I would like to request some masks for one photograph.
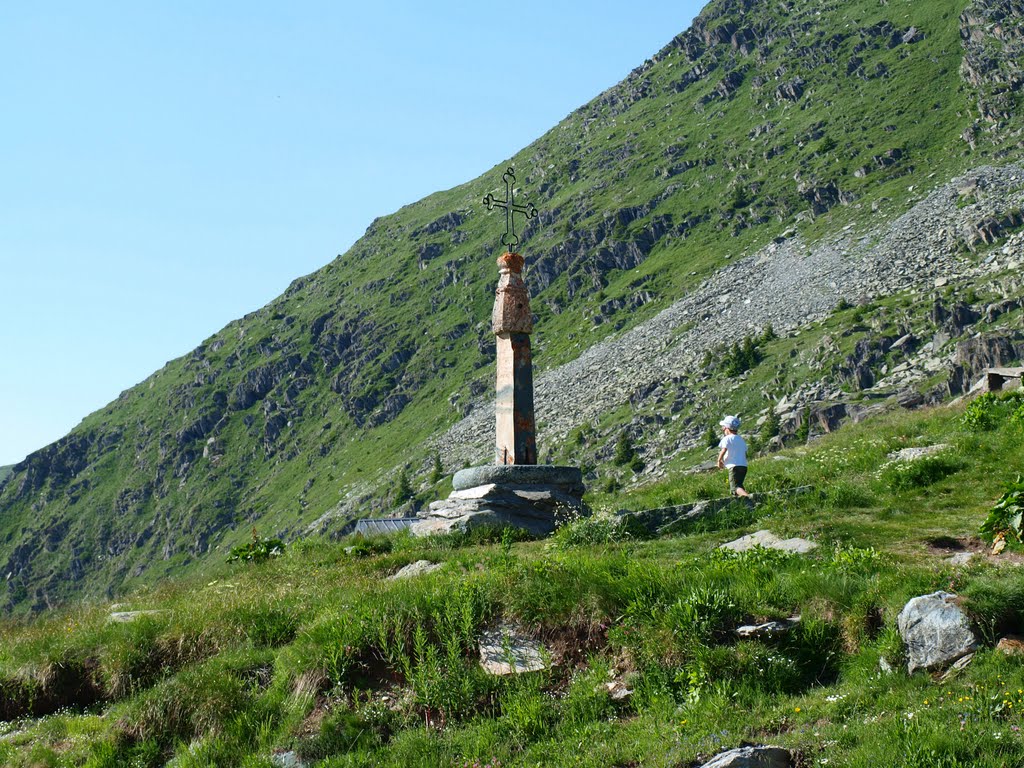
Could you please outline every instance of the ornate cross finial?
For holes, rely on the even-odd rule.
[[[514,169],[510,167],[502,176],[506,186],[506,200],[496,200],[492,194],[488,193],[482,200],[488,211],[496,207],[503,208],[506,213],[506,232],[502,237],[501,242],[513,253],[520,240],[515,233],[514,214],[518,213],[524,215],[527,220],[536,216],[538,212],[533,204],[519,205],[514,202],[514,194],[515,178]]]

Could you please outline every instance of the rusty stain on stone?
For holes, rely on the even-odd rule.
[[[497,464],[535,465],[537,461],[532,374],[532,358],[529,335],[532,331],[532,315],[527,288],[521,276],[524,260],[518,253],[504,253],[497,261],[500,273],[492,316],[492,329],[496,336],[497,365],[496,382],[496,447],[495,460]]]
[[[521,276],[524,260],[521,255],[514,253],[506,253],[497,259],[500,274],[492,316],[492,330],[495,334],[506,333],[532,333],[532,313],[530,307],[528,290]]]

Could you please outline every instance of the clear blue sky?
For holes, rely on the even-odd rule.
[[[349,248],[374,218],[432,193],[467,181],[507,158],[639,65],[690,24],[703,3],[692,0],[463,2],[201,2],[197,0],[68,2],[37,1],[0,4],[0,465],[16,462],[71,430],[81,419],[233,320],[278,296],[292,279],[315,270]]]

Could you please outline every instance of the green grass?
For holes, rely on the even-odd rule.
[[[321,270],[297,280],[280,298],[232,323],[83,421],[70,437],[32,459],[17,481],[0,487],[0,558],[13,559],[5,609],[39,610],[72,596],[98,598],[156,583],[167,575],[211,569],[224,552],[247,541],[255,524],[261,536],[290,540],[323,515],[344,506],[356,517],[392,510],[395,473],[405,467],[420,503],[445,495],[447,485],[431,481],[434,451],[427,442],[459,418],[464,407],[492,386],[490,315],[499,225],[479,204],[510,161],[517,169],[522,193],[545,213],[523,237],[537,325],[534,360],[540,371],[574,359],[593,343],[653,316],[736,257],[752,252],[791,229],[813,244],[852,224],[864,232],[903,213],[916,194],[983,162],[1015,160],[1020,149],[1008,140],[1020,119],[1013,117],[1002,132],[983,132],[973,154],[959,136],[974,120],[976,96],[960,79],[959,12],[968,5],[824,0],[812,6],[709,4],[688,40],[730,21],[757,34],[748,53],[722,42],[690,60],[680,45],[669,45],[642,70],[568,116],[545,135],[480,178],[438,193],[373,222],[360,242]],[[729,404],[737,410],[761,409],[759,386],[784,394],[817,373],[806,359],[793,365],[781,357],[787,346],[802,351],[848,320],[853,311],[797,340],[778,340]],[[609,463],[603,449],[636,415],[628,404],[609,412],[585,452],[601,478],[630,488],[635,472]],[[853,202],[813,214],[804,189],[836,184]],[[239,388],[270,368],[276,383],[247,407],[240,407]],[[882,21],[901,31],[915,25],[925,36],[913,45],[889,46],[890,34],[867,34]],[[708,414],[688,407],[668,429],[670,439],[707,420]],[[797,101],[775,98],[778,82],[804,79],[804,95]],[[613,263],[606,254],[645,245],[641,263]],[[557,457],[575,452],[574,444],[555,440],[545,448]],[[678,83],[699,64],[709,73],[683,89]],[[717,88],[729,72],[737,73],[734,89],[725,98]],[[463,217],[455,236],[442,225],[453,211]],[[426,245],[441,246],[441,255],[421,262],[419,254]],[[903,152],[888,168],[875,161],[891,149]],[[642,290],[653,299],[639,308],[629,303]],[[678,465],[695,456],[667,458]],[[842,351],[853,340],[838,336]]]
[[[980,548],[976,532],[1002,488],[1024,470],[1024,429],[1006,419],[978,432],[963,408],[940,408],[885,415],[751,464],[751,486],[759,490],[812,484],[813,492],[770,497],[745,518],[727,512],[690,532],[646,540],[595,522],[572,522],[547,541],[484,540],[453,536],[421,541],[402,536],[366,540],[347,555],[341,543],[304,540],[264,563],[219,565],[214,578],[168,581],[134,595],[117,609],[159,610],[131,623],[110,623],[106,602],[87,602],[31,620],[8,620],[0,626],[0,680],[10,721],[0,739],[0,758],[8,766],[150,766],[267,765],[274,751],[294,750],[313,766],[463,766],[471,763],[532,766],[687,765],[744,742],[780,744],[801,753],[807,765],[1004,766],[1024,761],[1024,677],[1017,662],[992,648],[999,636],[1024,630],[1024,578],[1018,572],[1019,544],[995,559],[978,554],[968,567],[953,568],[944,561],[950,539]],[[940,588],[956,592],[984,644],[971,666],[946,683],[923,673],[908,678],[894,619],[908,598]],[[489,677],[477,667],[476,638],[501,620],[521,624],[544,643],[553,665],[545,672],[502,678]],[[758,550],[738,555],[716,549],[720,543],[760,528],[815,539],[821,546],[807,557]],[[894,449],[948,443],[948,465],[894,481],[884,470]],[[680,476],[618,499],[624,507],[639,508],[701,496],[704,479]],[[794,616],[802,616],[796,630],[776,641],[737,640],[731,631],[740,624]],[[407,582],[383,580],[402,566],[422,557],[445,564],[439,572]],[[634,692],[624,703],[610,700],[605,683],[618,679]],[[992,402],[990,408],[1012,407],[1013,397]],[[882,657],[896,670],[881,672]]]

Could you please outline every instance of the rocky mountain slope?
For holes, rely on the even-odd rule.
[[[1019,251],[1024,178],[1019,110],[1024,8],[1015,0],[964,0],[951,4],[822,0],[812,4],[717,0],[655,56],[511,159],[522,185],[517,194],[542,209],[521,236],[535,313],[541,451],[552,460],[570,456],[585,462],[592,484],[635,481],[694,463],[711,413],[727,407],[797,433],[813,409],[816,430],[890,400],[910,404],[957,392],[981,364],[1021,357]],[[444,492],[444,472],[487,459],[493,345],[488,325],[501,226],[479,202],[500,183],[504,161],[484,176],[376,220],[351,250],[120,396],[61,440],[27,457],[0,488],[0,549],[9,609],[44,608],[73,595],[108,594],[219,558],[253,529],[290,538],[309,530],[341,531],[348,517],[408,508]],[[789,345],[791,365],[742,371],[724,364],[734,343],[756,335],[762,344]],[[647,467],[635,477],[610,464],[616,441],[625,432],[637,446]]]

